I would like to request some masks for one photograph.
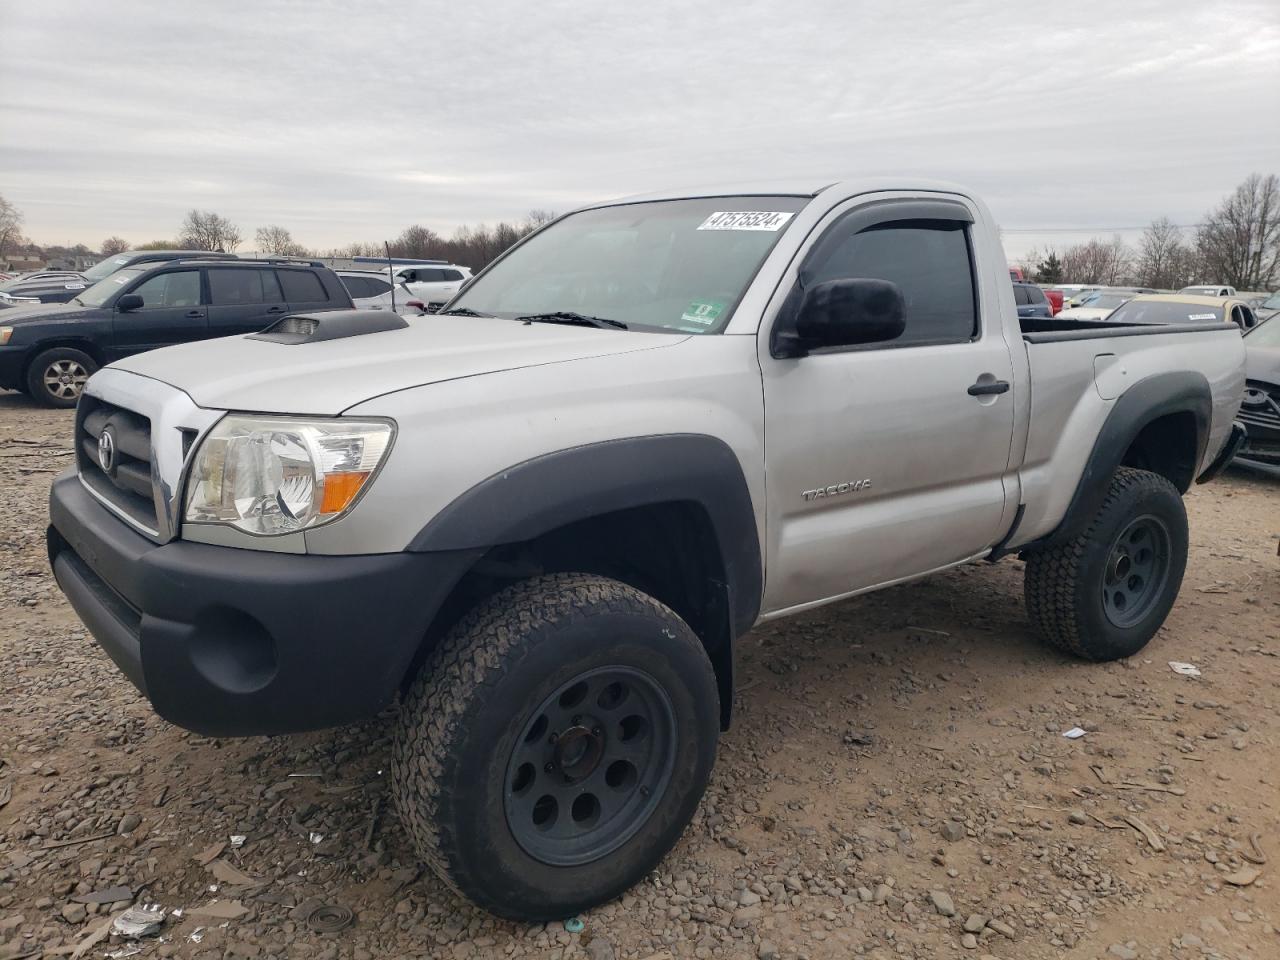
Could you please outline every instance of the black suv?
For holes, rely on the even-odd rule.
[[[171,260],[123,268],[81,292],[71,302],[0,311],[0,386],[25,392],[44,404],[59,407],[74,407],[87,378],[101,366],[128,355],[170,345],[224,336],[256,332],[288,313],[353,308],[352,300],[337,275],[317,261],[237,260]]]

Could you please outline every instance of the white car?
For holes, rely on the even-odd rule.
[[[1194,285],[1181,288],[1178,293],[1210,297],[1236,297],[1236,291],[1234,287],[1227,285]]]
[[[392,276],[411,291],[415,299],[420,300],[426,308],[437,307],[452,299],[472,274],[470,268],[441,262],[401,265],[389,268]]]
[[[402,283],[396,283],[393,301],[391,281],[384,274],[357,270],[337,270],[336,272],[350,295],[356,309],[391,310],[405,316],[420,316],[426,312],[425,306],[410,306],[423,301]]]
[[[1063,309],[1057,316],[1061,318],[1077,320],[1103,320],[1118,307],[1139,294],[1135,292],[1096,290],[1081,295],[1078,306]]]

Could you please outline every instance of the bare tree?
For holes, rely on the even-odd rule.
[[[1167,289],[1177,289],[1194,281],[1196,253],[1184,239],[1179,228],[1166,217],[1161,217],[1151,223],[1144,232],[1140,240],[1134,268],[1135,276],[1139,285]]]
[[[556,219],[557,215],[554,211],[538,208],[529,211],[526,222],[530,228],[535,229],[540,227]]]
[[[1274,174],[1264,176],[1254,173],[1247,178],[1206,217],[1197,234],[1196,245],[1204,275],[1201,282],[1228,284],[1242,290],[1268,290],[1280,274],[1280,179]]]
[[[443,245],[443,240],[437,232],[420,225],[414,225],[405,229],[398,238],[390,242],[391,254],[397,257],[419,259],[434,259],[439,258]]]
[[[21,227],[24,221],[24,216],[17,208],[0,195],[0,257],[4,256],[9,250],[14,249],[22,244]]]
[[[227,219],[213,212],[192,209],[187,215],[180,229],[178,241],[181,246],[188,249],[227,252],[232,252],[241,243],[242,239],[239,228]]]
[[[1132,253],[1117,234],[1109,241],[1094,238],[1083,244],[1078,244],[1068,248],[1061,256],[1062,272],[1065,282],[1110,285],[1117,284],[1126,278],[1131,268]]]
[[[297,257],[307,256],[309,251],[293,239],[288,229],[278,225],[267,225],[256,230],[255,235],[256,243],[259,252],[272,256]]]
[[[101,248],[101,252],[104,257],[109,257],[125,251],[129,249],[129,245],[127,241],[118,236],[112,236],[103,241]]]

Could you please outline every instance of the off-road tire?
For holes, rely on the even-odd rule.
[[[634,588],[606,578],[580,574],[554,574],[526,580],[502,590],[463,617],[428,658],[402,704],[395,737],[392,777],[395,805],[421,859],[450,887],[496,915],[527,922],[563,918],[618,896],[652,870],[683,833],[705,789],[713,765],[719,728],[719,705],[714,673],[702,644],[688,625],[669,608]],[[654,678],[671,701],[675,734],[670,778],[652,811],[628,840],[600,859],[574,866],[554,866],[529,856],[514,836],[503,808],[509,758],[538,705],[579,674],[604,666],[641,669]]]
[[[1040,636],[1056,649],[1093,661],[1109,661],[1132,656],[1143,648],[1163,624],[1177,596],[1185,569],[1188,546],[1186,511],[1177,488],[1166,478],[1144,470],[1122,467],[1115,472],[1103,503],[1084,532],[1057,546],[1033,552],[1027,557],[1024,579],[1024,595],[1027,614]],[[1167,574],[1141,620],[1121,628],[1109,619],[1104,607],[1103,578],[1114,543],[1130,523],[1145,515],[1162,522],[1169,535]]]
[[[44,351],[36,356],[27,369],[26,380],[26,392],[36,401],[47,406],[59,408],[72,408],[77,404],[84,380],[98,370],[98,364],[85,352],[70,347],[59,347]],[[60,365],[74,375],[79,382],[72,392],[52,388],[46,381],[46,377],[54,375],[54,370]]]

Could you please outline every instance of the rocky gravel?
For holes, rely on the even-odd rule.
[[[43,540],[48,482],[70,462],[70,413],[39,410],[17,394],[0,395],[0,958],[159,957],[361,960],[388,957],[525,957],[654,960],[673,958],[1130,958],[1280,958],[1280,479],[1239,471],[1189,494],[1193,551],[1182,595],[1165,628],[1141,656],[1106,666],[1071,661],[1036,644],[1022,611],[1020,562],[971,566],[757,629],[741,643],[735,725],[721,741],[714,781],[687,834],[656,872],[621,899],[566,922],[527,926],[501,922],[457,899],[416,863],[387,798],[388,737],[385,722],[291,738],[216,740],[189,734],[159,720],[88,637],[48,575]],[[159,931],[131,940],[111,932],[129,909],[156,905],[165,912]],[[1168,661],[1194,663],[1200,677],[1175,674]]]

